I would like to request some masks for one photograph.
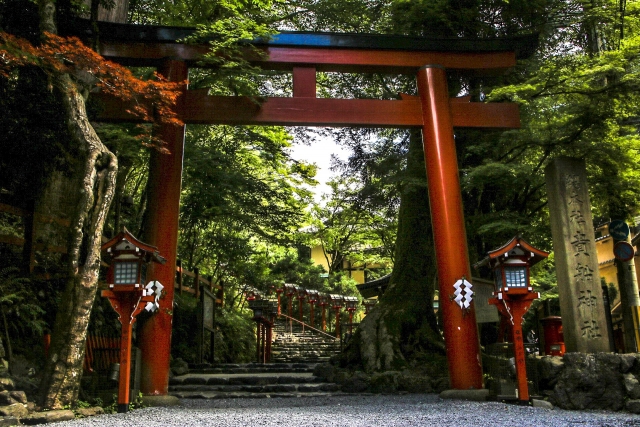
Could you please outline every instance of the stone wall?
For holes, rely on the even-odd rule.
[[[527,360],[536,363],[539,375],[539,388],[543,396],[547,397],[551,403],[560,408],[573,410],[596,409],[620,411],[625,410],[635,413],[640,413],[640,354],[636,353],[631,354],[597,353],[588,354],[582,353],[567,353],[563,357],[551,356],[538,357]]]

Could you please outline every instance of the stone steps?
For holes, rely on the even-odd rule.
[[[271,355],[272,362],[290,363],[301,362],[305,361],[310,362],[321,363],[328,362],[331,357],[341,351],[339,341],[329,338],[309,329],[302,331],[301,328],[292,332],[287,332],[287,326],[286,321],[280,319],[275,321],[274,330],[274,340],[272,344]]]
[[[193,365],[189,370],[190,374],[225,374],[229,375],[240,374],[282,373],[312,373],[317,363],[292,362],[290,363],[276,363],[260,364],[256,363],[242,364],[203,364]],[[183,378],[183,376],[175,378]]]
[[[339,385],[327,382],[322,379],[313,375],[312,371],[316,364],[267,364],[229,365],[228,369],[221,365],[208,368],[201,367],[196,373],[192,369],[189,374],[174,377],[169,380],[169,394],[181,398],[217,399],[232,398],[314,397],[341,394]],[[218,372],[222,370],[227,372]]]

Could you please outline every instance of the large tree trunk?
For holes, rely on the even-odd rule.
[[[437,318],[433,309],[433,300],[437,282],[433,240],[422,140],[420,131],[413,131],[410,138],[405,184],[401,196],[394,268],[389,285],[379,304],[365,317],[343,355],[343,364],[363,367],[368,372],[409,367],[435,360],[442,362],[444,353],[444,343],[437,325]]]
[[[60,409],[77,401],[82,371],[86,335],[91,311],[96,293],[100,261],[101,238],[104,224],[114,192],[117,172],[117,159],[101,142],[88,120],[85,108],[85,101],[81,88],[68,74],[52,76],[53,87],[57,91],[67,118],[70,140],[77,154],[76,169],[72,175],[77,185],[77,200],[69,231],[66,286],[60,301],[53,330],[51,347],[44,371],[40,391],[40,406],[50,409]],[[41,0],[41,30],[56,33],[54,18],[55,8],[52,0]]]

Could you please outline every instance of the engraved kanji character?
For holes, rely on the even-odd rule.
[[[589,256],[589,253],[587,252],[589,240],[586,237],[585,233],[579,232],[573,236],[575,240],[570,243],[574,246],[575,256],[578,256],[582,254]]]

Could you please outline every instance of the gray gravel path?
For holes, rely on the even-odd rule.
[[[492,402],[469,402],[440,399],[437,395],[388,395],[350,396],[283,399],[279,398],[265,399],[183,400],[181,405],[168,408],[145,408],[122,414],[105,415],[54,424],[57,427],[104,426],[125,427],[135,426],[146,427],[164,426],[187,427],[207,426],[226,427],[307,427],[330,426],[366,427],[447,426],[480,426],[484,427],[505,426],[531,427],[582,426],[640,426],[640,415],[609,412],[550,410]]]

